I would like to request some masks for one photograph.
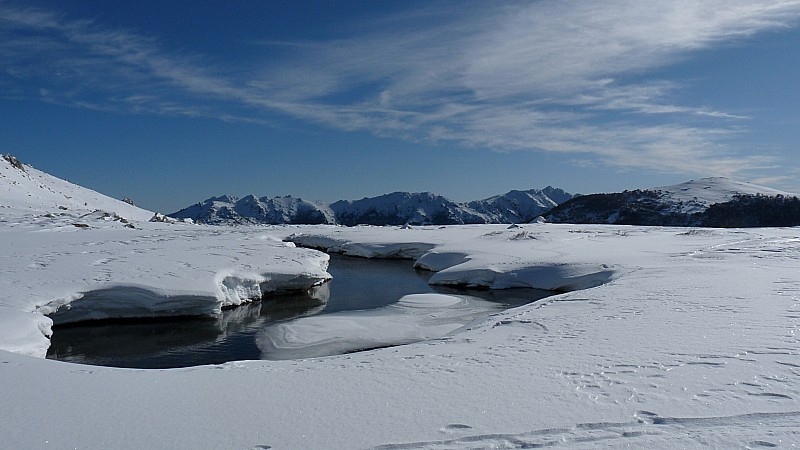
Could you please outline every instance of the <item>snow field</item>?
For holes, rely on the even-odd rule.
[[[579,263],[602,272],[613,268],[616,278],[604,284],[495,314],[437,340],[346,355],[291,361],[246,361],[206,367],[153,371],[125,370],[67,364],[3,352],[0,361],[4,381],[0,393],[15,410],[0,422],[0,436],[16,448],[135,447],[154,446],[237,448],[516,448],[542,445],[575,448],[620,447],[745,447],[786,446],[798,443],[800,358],[798,350],[800,241],[796,229],[710,230],[599,226],[543,225],[524,226],[530,238],[514,239],[521,231],[485,226],[412,229],[308,227],[238,229],[236,233],[271,234],[278,238],[294,233],[328,239],[340,246],[374,250],[410,242],[424,243],[440,255],[459,255],[452,263],[493,264],[493,271],[525,272],[525,268]],[[472,277],[467,266],[462,279]]]

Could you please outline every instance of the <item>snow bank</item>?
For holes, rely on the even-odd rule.
[[[239,305],[282,290],[304,290],[331,278],[327,273],[328,255],[316,251],[295,248],[272,237],[267,239],[257,233],[228,230],[224,232],[206,227],[180,224],[138,223],[131,229],[118,222],[93,222],[85,229],[62,225],[65,218],[57,217],[34,224],[0,229],[0,260],[5,274],[0,280],[0,306],[23,313],[0,315],[0,348],[43,357],[48,345],[49,316],[58,323],[98,319],[167,316],[217,316],[223,307]],[[45,251],[30,254],[35,247]],[[29,338],[27,346],[21,336]]]
[[[38,308],[37,312],[47,315],[55,325],[85,321],[119,318],[137,318],[183,316],[217,316],[220,312],[220,304],[212,297],[197,295],[172,295],[168,293],[155,291],[145,286],[130,286],[120,285],[93,290],[51,302]]]
[[[542,224],[527,227],[484,226],[484,230],[490,231],[471,236],[468,244],[471,251],[467,252],[463,250],[465,243],[459,240],[456,246],[448,245],[449,236],[456,236],[476,229],[468,227],[454,227],[446,228],[426,227],[397,230],[405,237],[416,239],[424,236],[428,241],[393,243],[386,242],[364,229],[335,229],[323,234],[292,234],[288,239],[298,245],[355,256],[388,258],[401,256],[415,259],[415,267],[436,272],[429,282],[436,285],[450,285],[472,287],[485,287],[493,289],[526,288],[560,291],[578,290],[599,286],[611,281],[619,275],[619,269],[603,262],[602,255],[593,255],[597,262],[589,263],[556,249],[564,247],[564,242],[554,242],[542,233],[537,234],[537,230],[543,231]],[[547,258],[554,252],[561,252],[562,259]]]
[[[436,285],[451,285],[471,287],[487,287],[493,289],[524,288],[533,288],[554,291],[567,291],[585,289],[596,287],[611,281],[616,277],[616,271],[604,264],[540,264],[511,269],[495,266],[488,266],[477,260],[472,260],[449,267],[433,275],[429,282]],[[428,266],[427,262],[423,260],[420,266]]]
[[[330,253],[339,253],[344,255],[368,258],[383,258],[416,259],[436,246],[434,244],[421,242],[356,242],[339,239],[333,236],[327,236],[315,234],[299,234],[295,233],[286,238],[290,242],[308,248],[320,249]],[[375,228],[373,227],[357,227],[364,229]]]

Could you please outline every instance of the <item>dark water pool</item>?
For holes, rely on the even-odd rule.
[[[531,289],[517,289],[500,291],[453,289],[429,286],[427,282],[432,273],[415,270],[409,260],[366,259],[332,255],[329,271],[334,280],[307,293],[277,295],[261,301],[224,311],[221,318],[123,320],[117,321],[88,322],[54,327],[47,358],[93,365],[135,368],[170,368],[222,363],[230,361],[260,359],[262,354],[255,341],[256,333],[265,326],[306,316],[379,308],[393,303],[407,294],[439,292],[473,296],[496,303],[498,310],[532,302],[552,294],[551,292]]]

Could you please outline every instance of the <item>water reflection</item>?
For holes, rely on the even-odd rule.
[[[520,289],[498,291],[433,287],[427,284],[432,273],[413,269],[409,260],[371,260],[333,255],[329,269],[333,280],[306,293],[280,294],[258,302],[223,311],[219,319],[175,319],[108,321],[56,326],[47,358],[86,364],[136,368],[173,368],[262,358],[262,350],[255,344],[260,332],[276,324],[285,324],[309,316],[337,314],[348,311],[365,310],[386,311],[385,307],[394,304],[405,295],[423,293],[440,293],[472,296],[493,303],[489,309],[496,310],[526,304],[552,294],[547,291]],[[390,320],[384,324],[387,329],[393,326]]]
[[[325,284],[303,293],[281,294],[279,301],[266,300],[224,310],[220,318],[175,318],[105,321],[64,325],[55,327],[47,358],[84,364],[136,368],[168,368],[193,366],[201,364],[217,364],[235,360],[257,359],[259,351],[252,340],[247,338],[266,324],[283,321],[321,313],[330,294],[329,286]]]

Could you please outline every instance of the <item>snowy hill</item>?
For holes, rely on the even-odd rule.
[[[289,196],[269,198],[265,197],[258,198],[252,194],[240,199],[236,197],[227,196],[213,197],[169,215],[181,219],[190,219],[202,223],[219,225],[221,224],[335,224],[334,214],[328,206],[320,202],[312,202]]]
[[[310,202],[292,197],[258,198],[252,195],[240,199],[232,196],[213,197],[172,214],[176,218],[188,218],[203,223],[219,225],[228,224],[335,224],[349,225],[457,224],[512,223],[529,222],[564,201],[574,196],[562,190],[548,186],[541,190],[513,191],[487,199],[465,203],[457,203],[442,196],[427,192],[419,193],[397,192],[353,201],[341,200],[328,205],[318,202]]]
[[[711,177],[690,181],[676,185],[654,188],[653,190],[658,192],[663,200],[678,205],[678,211],[684,213],[694,213],[703,211],[713,204],[730,202],[736,195],[760,195],[772,197],[777,195],[788,196],[795,196],[793,194],[746,182],[738,181],[723,177]]]
[[[146,221],[153,217],[154,213],[63,180],[38,170],[29,165],[20,163],[15,157],[8,155],[0,155],[0,213],[18,215],[68,214],[72,216],[101,211],[134,221]]]
[[[720,177],[688,181],[681,184],[644,190],[624,191],[620,193],[594,194],[577,197],[558,206],[548,213],[546,220],[557,223],[577,223],[682,226],[783,226],[795,224],[795,219],[785,212],[791,212],[798,200],[793,194],[765,187]],[[759,215],[754,217],[757,210]]]

